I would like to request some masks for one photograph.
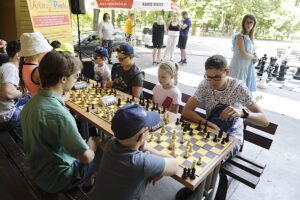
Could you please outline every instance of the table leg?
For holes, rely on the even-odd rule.
[[[297,71],[293,77],[293,79],[300,80],[300,68],[298,68]]]
[[[211,187],[211,191],[209,191],[209,196],[208,194],[207,200],[209,200],[214,199],[216,187],[218,186],[217,183],[217,179],[218,177],[221,164],[219,164],[214,170],[212,180]]]

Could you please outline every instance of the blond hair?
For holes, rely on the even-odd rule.
[[[171,76],[174,80],[174,86],[176,86],[178,82],[178,74],[179,66],[178,64],[171,61],[163,61],[165,62],[161,62],[159,66],[159,69],[166,71],[167,73],[171,75]]]
[[[163,17],[162,16],[158,16],[157,19],[157,24],[159,25],[163,25],[164,23]]]

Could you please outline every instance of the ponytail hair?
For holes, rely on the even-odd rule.
[[[165,61],[161,63],[160,62],[159,69],[160,69],[164,70],[171,75],[171,76],[174,80],[174,85],[175,87],[178,83],[178,74],[179,66],[178,64],[171,61]]]

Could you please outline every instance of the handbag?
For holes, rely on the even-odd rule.
[[[229,106],[221,103],[218,103],[211,111],[209,116],[208,116],[207,120],[215,124],[221,129],[226,132],[230,132],[231,129],[234,123],[234,119],[229,120],[225,121],[220,119],[219,117],[220,115],[223,111],[225,109]]]

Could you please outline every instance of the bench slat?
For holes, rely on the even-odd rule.
[[[241,169],[236,166],[235,166],[230,163],[227,162],[223,164],[221,168],[221,172],[222,172],[227,175],[237,180],[254,189],[255,189],[260,179],[260,178],[251,174],[246,171]]]
[[[251,123],[246,120],[244,120],[244,124],[246,127],[246,129],[248,125],[249,126],[262,131],[270,134],[273,135],[275,134],[277,129],[278,125],[271,122],[269,124],[267,127],[262,127],[255,125]]]
[[[248,130],[244,130],[244,140],[248,141],[249,142],[257,145],[266,149],[270,149],[271,145],[273,141],[272,139],[264,137],[260,135]]]
[[[240,159],[236,157],[233,158],[227,161],[234,165],[254,175],[258,177],[260,177],[264,170],[264,169],[261,168],[256,166],[251,163],[244,160]]]
[[[259,168],[263,169],[267,166],[266,165],[265,163],[258,162],[258,161],[251,158],[240,153],[236,155],[236,157],[249,163]]]

